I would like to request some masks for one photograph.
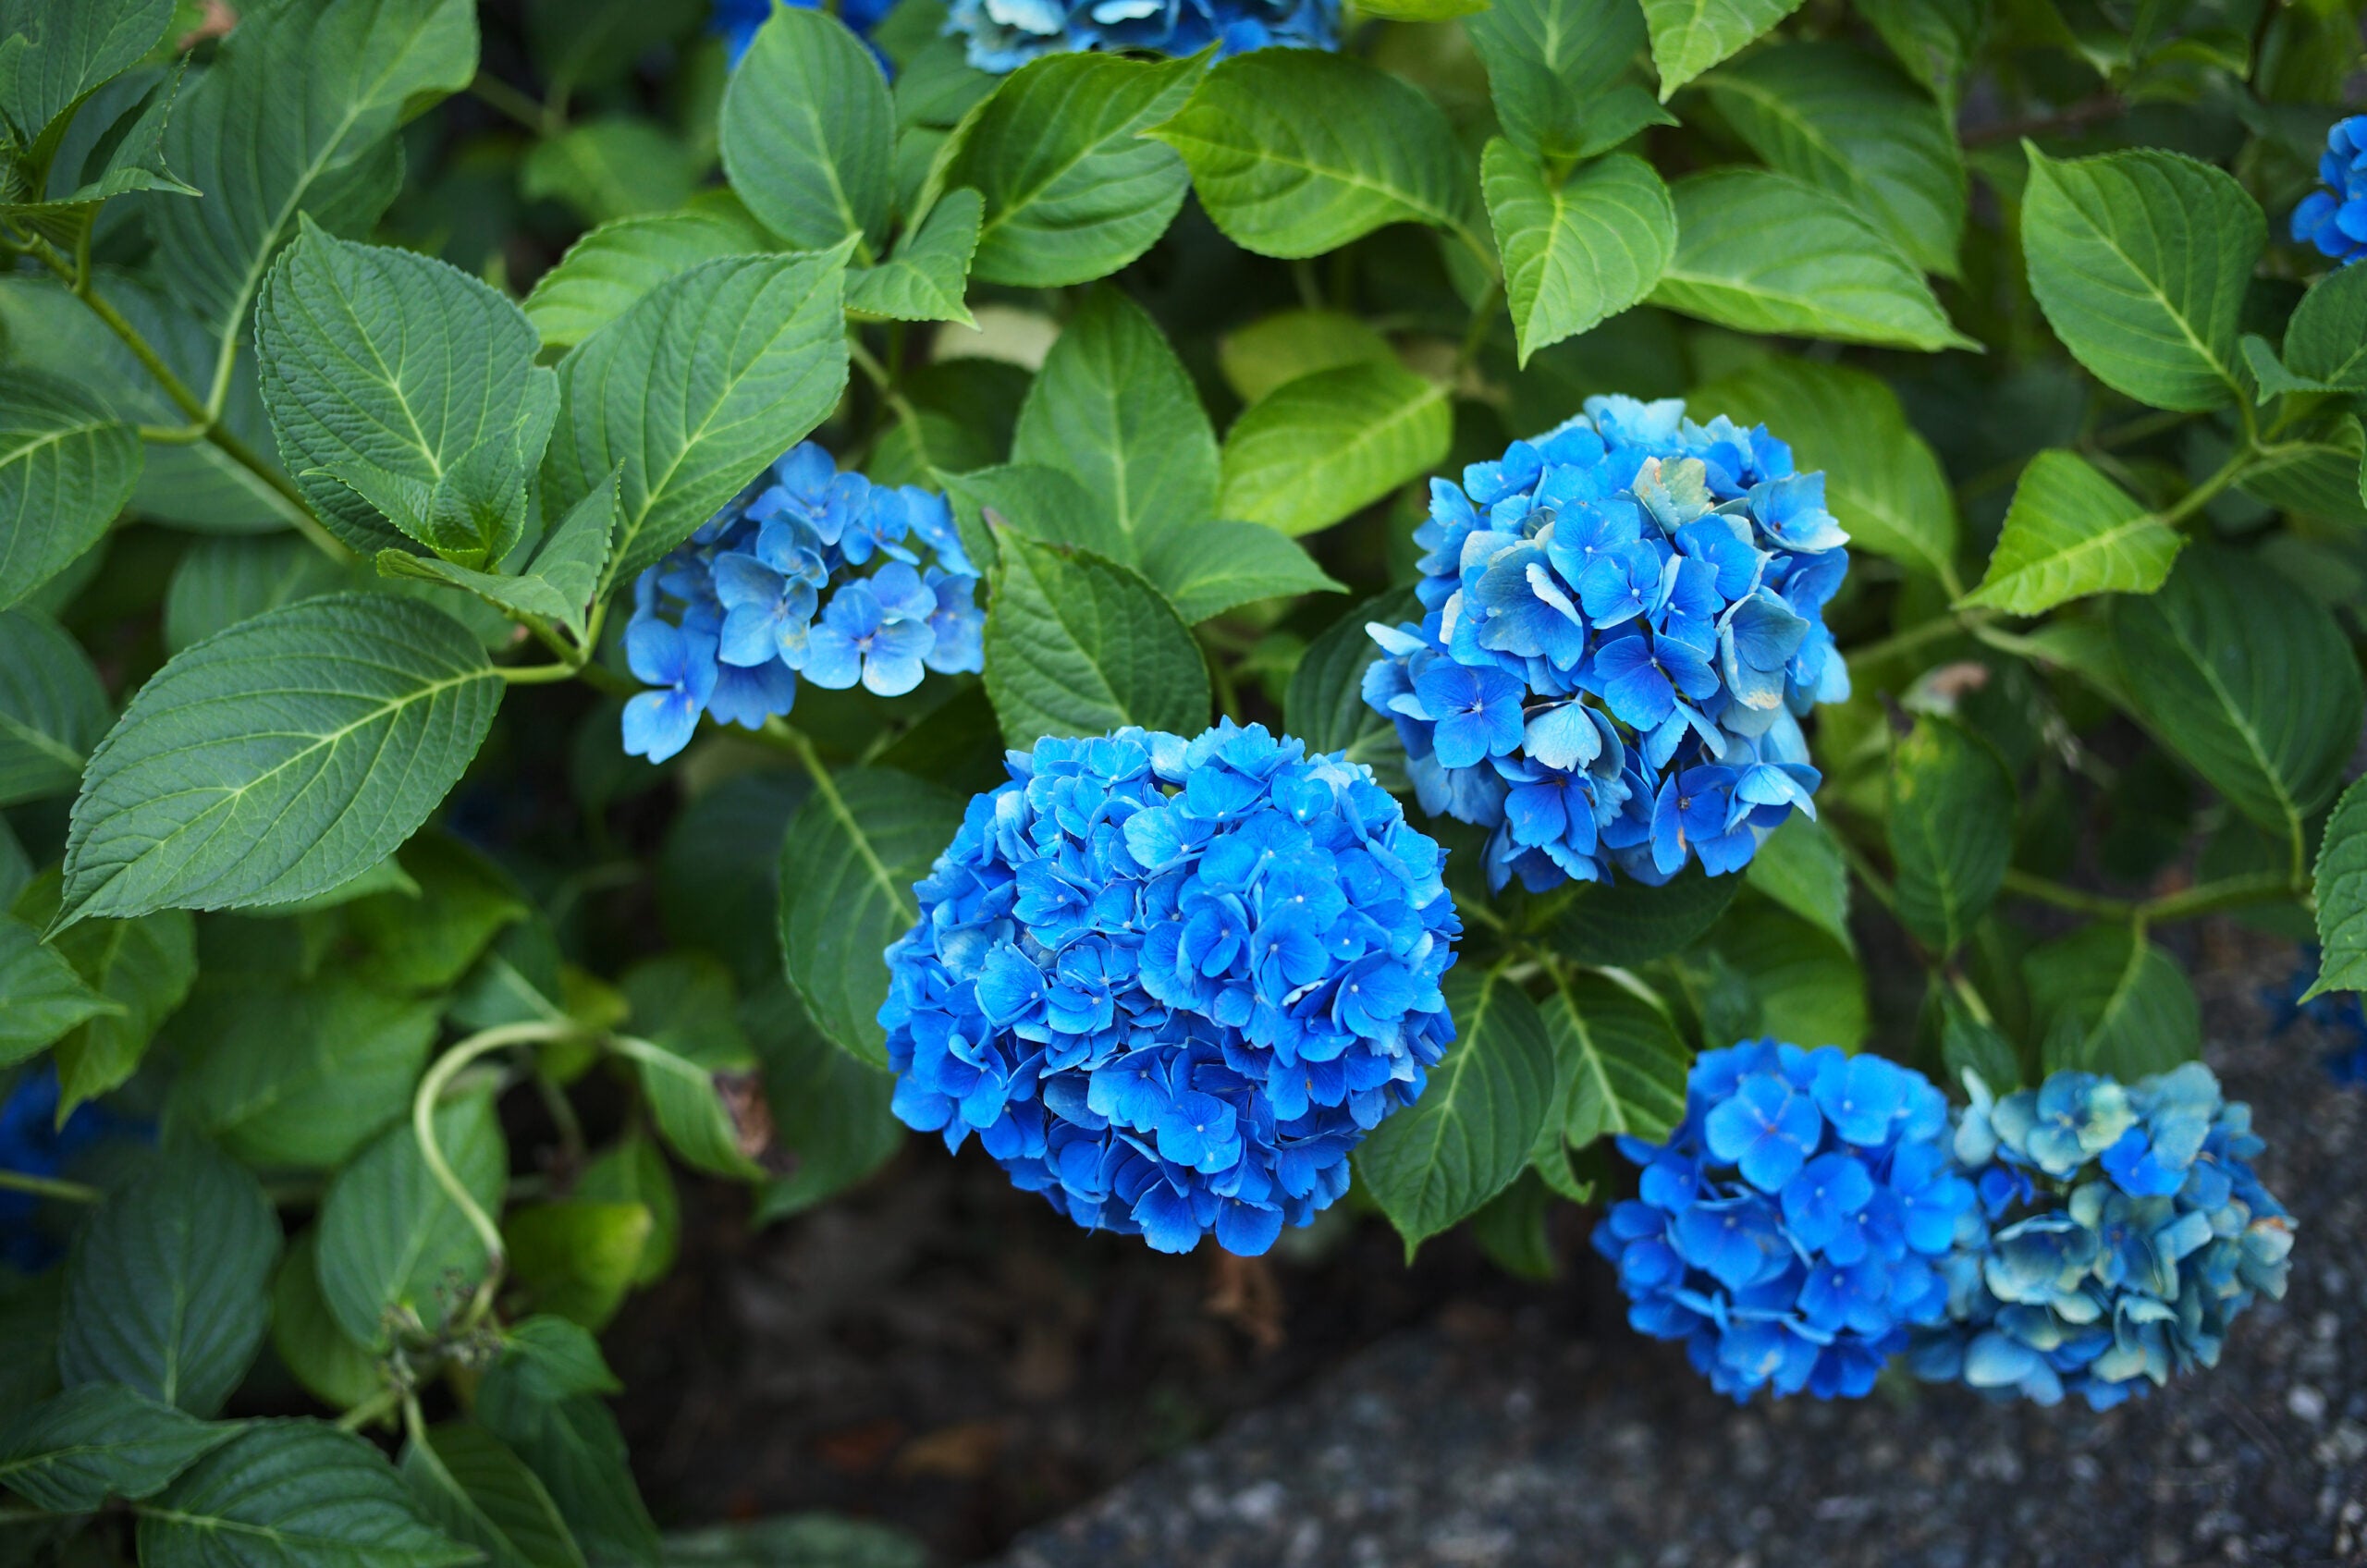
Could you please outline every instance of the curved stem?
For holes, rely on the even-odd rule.
[[[413,1099],[411,1123],[425,1165],[447,1198],[460,1209],[487,1251],[486,1275],[470,1309],[470,1321],[479,1319],[490,1303],[507,1259],[499,1228],[460,1180],[443,1153],[435,1133],[434,1111],[444,1091],[461,1069],[486,1053],[516,1045],[547,1042],[577,1032],[573,1024],[520,1023],[492,1027],[465,1038],[438,1059],[423,1076]]]
[[[405,1397],[389,1387],[381,1390],[362,1403],[350,1408],[335,1424],[340,1431],[353,1432],[395,1412]]]
[[[496,666],[496,673],[510,684],[529,684],[550,683],[572,679],[580,673],[582,667],[564,662],[519,666]]]

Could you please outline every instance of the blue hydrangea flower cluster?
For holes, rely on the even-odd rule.
[[[2312,244],[2320,252],[2347,265],[2367,257],[2367,115],[2348,117],[2332,127],[2318,167],[2323,189],[2312,191],[2293,209],[2289,230],[2295,242]]]
[[[828,452],[809,441],[790,451],[679,548],[640,575],[625,645],[632,674],[651,689],[627,701],[622,720],[624,750],[659,763],[687,745],[703,713],[752,729],[791,709],[800,679],[831,690],[863,687],[881,696],[898,696],[918,686],[926,671],[975,672],[983,668],[983,610],[975,600],[979,573],[964,551],[944,496],[917,488],[877,485],[857,472],[839,472]]]
[[[1948,1321],[1915,1335],[1910,1363],[1919,1376],[2053,1404],[2075,1392],[2098,1410],[2116,1405],[2190,1367],[2215,1366],[2231,1321],[2259,1294],[2283,1296],[2293,1231],[2288,1215],[2263,1187],[2250,1161],[2264,1147],[2251,1131],[2249,1107],[2226,1101],[2208,1068],[2195,1062],[2128,1086],[2091,1072],[2059,1071],[2038,1088],[1994,1098],[1976,1074],[1966,1074],[1972,1103],[1958,1119],[1954,1153],[1976,1182],[1981,1207],[1965,1224],[1947,1264]]]
[[[1048,739],[1009,758],[1010,781],[971,802],[958,835],[917,889],[920,921],[888,949],[891,990],[881,1009],[899,1118],[958,1148],[973,1131],[1023,1189],[1039,1192],[1083,1226],[1143,1236],[1158,1251],[1188,1252],[1207,1233],[1239,1256],[1264,1253],[1285,1223],[1305,1224],[1347,1189],[1349,1152],[1384,1116],[1416,1099],[1454,1031],[1439,987],[1461,926],[1441,876],[1443,856],[1363,766],[1229,721],[1192,740],[1128,727],[1104,739]]]
[[[1873,1056],[1761,1040],[1702,1053],[1689,1072],[1686,1115],[1663,1145],[1622,1135],[1619,1149],[1642,1169],[1638,1199],[1615,1204],[1593,1234],[1594,1246],[1616,1266],[1636,1329],[1658,1339],[1686,1341],[1690,1359],[1718,1390],[1742,1402],[1761,1389],[1828,1398],[1869,1393],[1885,1360],[1907,1346],[1907,1326],[1942,1321],[1948,1299],[1939,1268],[1975,1195],[1949,1161],[1945,1096],[1923,1075]]]
[[[1176,57],[1194,55],[1214,43],[1220,58],[1269,46],[1337,49],[1339,39],[1339,0],[953,0],[945,32],[965,39],[968,63],[979,70],[1003,75],[1048,53],[1087,50],[1147,52]]]
[[[147,1136],[149,1124],[122,1118],[98,1103],[89,1101],[76,1108],[61,1128],[56,1121],[62,1087],[54,1063],[45,1062],[20,1076],[0,1105],[0,1170],[52,1179],[65,1175],[77,1158],[105,1138],[121,1135]],[[41,1227],[38,1218],[39,1198],[29,1193],[0,1189],[0,1265],[25,1276],[42,1272],[57,1261],[65,1250],[59,1239]]]
[[[1493,829],[1485,855],[1491,888],[1516,876],[1534,892],[1571,880],[1608,881],[1613,867],[1657,886],[1697,859],[1713,876],[1745,866],[1763,836],[1798,808],[1811,815],[1818,783],[1797,717],[1848,692],[1846,671],[1821,615],[1847,571],[1846,536],[1825,508],[1822,474],[1795,472],[1790,449],[1763,428],[1686,420],[1681,402],[1593,397],[1569,423],[1465,470],[1461,484],[1433,478],[1429,517],[1414,536],[1422,546],[1421,623],[1368,628],[1386,655],[1367,669],[1364,700],[1397,725],[1422,808]]]
[[[2268,1034],[2276,1035],[2307,1018],[2336,1047],[2321,1059],[2321,1065],[2336,1084],[2351,1089],[2367,1089],[2367,1009],[2358,992],[2331,991],[2305,999],[2320,976],[2322,961],[2318,948],[2313,944],[2302,947],[2295,969],[2281,986],[2263,986],[2258,996],[2270,1013]]]
[[[773,14],[777,0],[710,0],[709,30],[725,40],[730,67],[736,68],[747,54],[760,27]],[[834,13],[857,36],[868,40],[872,31],[893,7],[894,0],[840,0]],[[803,9],[819,9],[820,0],[778,0]]]

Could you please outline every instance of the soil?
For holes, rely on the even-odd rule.
[[[2271,1037],[2268,1000],[2294,971],[2290,946],[2218,926],[2196,953],[2210,1060],[2270,1143],[2260,1167],[2300,1224],[2290,1293],[2239,1320],[2221,1367],[2118,1411],[2042,1410],[1901,1382],[1857,1403],[1728,1403],[1709,1393],[1677,1351],[1630,1333],[1613,1281],[1582,1243],[1592,1213],[1561,1212],[1562,1277],[1541,1285],[1506,1278],[1459,1237],[1427,1245],[1412,1268],[1380,1221],[1343,1216],[1257,1268],[1151,1255],[1137,1243],[1078,1232],[973,1152],[954,1159],[920,1142],[860,1193],[760,1234],[742,1233],[727,1197],[696,1204],[681,1267],[607,1336],[629,1394],[620,1412],[652,1504],[670,1525],[828,1508],[911,1528],[949,1565],[1008,1550],[1007,1568],[1301,1568],[1590,1563],[1746,1568],[2024,1564],[2367,1563],[2367,1094],[2338,1088],[2320,1063],[2337,1044],[2306,1021]]]

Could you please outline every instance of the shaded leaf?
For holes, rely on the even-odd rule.
[[[2017,790],[2003,764],[1984,741],[1950,720],[1924,714],[1893,752],[1887,833],[1896,873],[1897,913],[1901,921],[1937,954],[1946,955],[1960,946],[1997,892],[2012,854]]]
[[[2127,1083],[2200,1059],[2201,1038],[2200,1007],[2181,967],[2166,951],[2124,924],[2097,924],[2030,951],[2022,963],[2031,996],[2035,1031],[2045,1043],[2044,1073],[2072,1069],[2105,1073]]]
[[[1607,1135],[1624,1133],[1652,1142],[1662,1141],[1683,1117],[1691,1054],[1665,1010],[1625,985],[1598,974],[1564,974],[1539,1009],[1556,1056],[1567,1064],[1569,1094],[1556,1109],[1567,1145],[1582,1148]]]
[[[1267,526],[1245,522],[1212,521],[1168,532],[1150,545],[1142,572],[1190,625],[1258,600],[1344,589],[1320,569],[1304,548]]]
[[[159,1490],[202,1455],[237,1434],[236,1425],[207,1422],[114,1383],[92,1383],[67,1390],[21,1415],[0,1434],[0,1485],[52,1513],[94,1513],[110,1497],[137,1501]]]
[[[142,471],[142,445],[132,427],[117,419],[108,406],[72,383],[19,366],[0,380],[0,610],[20,602],[93,545],[130,498]]]
[[[595,227],[578,239],[555,266],[543,273],[522,306],[546,349],[570,349],[614,321],[659,285],[705,262],[769,251],[775,242],[737,203],[704,205],[681,211],[621,219]]]
[[[1445,458],[1453,425],[1446,387],[1385,361],[1347,364],[1302,377],[1275,390],[1244,412],[1225,435],[1218,508],[1225,515],[1298,535],[1329,527],[1417,478]]]
[[[0,613],[0,804],[11,804],[67,792],[78,785],[88,755],[106,730],[111,710],[96,671],[79,643],[41,611],[26,607]]]
[[[868,47],[834,16],[817,9],[777,6],[731,75],[720,109],[721,158],[733,188],[755,217],[798,250],[827,251],[852,239],[866,261],[882,248],[889,214],[895,124],[886,82]]]
[[[1097,735],[1127,725],[1191,735],[1206,726],[1211,699],[1205,667],[1190,631],[1172,606],[1130,568],[1089,555],[1040,545],[1006,532],[985,631],[985,685],[1010,744],[1024,749],[1045,735]]]
[[[406,1443],[400,1461],[401,1475],[421,1514],[449,1536],[480,1550],[493,1568],[581,1568],[585,1560],[543,1483],[509,1448],[475,1422],[458,1421],[433,1427]]]
[[[2313,870],[2320,963],[2318,977],[2301,999],[2305,1001],[2330,990],[2360,990],[2367,981],[2367,783],[2354,783],[2343,795],[2326,825]]]
[[[257,1421],[197,1464],[154,1502],[139,1509],[139,1560],[149,1568],[450,1568],[477,1560],[474,1551],[422,1522],[400,1479],[377,1451],[359,1437],[313,1421]]]
[[[384,1133],[333,1179],[323,1201],[317,1234],[317,1267],[323,1299],[338,1328],[350,1341],[374,1347],[386,1343],[389,1314],[412,1314],[432,1329],[461,1305],[485,1266],[485,1246],[465,1216],[435,1181],[408,1119]],[[509,1159],[489,1092],[439,1105],[432,1121],[439,1148],[463,1186],[488,1214],[498,1211]]]

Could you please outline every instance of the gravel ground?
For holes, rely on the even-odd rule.
[[[2259,990],[2290,974],[2290,948],[2217,930],[2201,966],[2209,1059],[2269,1141],[2262,1173],[2300,1221],[2291,1289],[2284,1304],[2260,1303],[2237,1325],[2221,1367],[2115,1412],[1990,1405],[1963,1390],[1903,1386],[1846,1405],[1798,1400],[1738,1408],[1710,1394],[1674,1347],[1651,1343],[1600,1319],[1611,1280],[1588,1258],[1574,1284],[1507,1307],[1463,1303],[1362,1353],[1305,1392],[1245,1416],[1213,1440],[1152,1467],[1074,1514],[1020,1537],[1002,1568],[1537,1568],[1583,1562],[1590,1568],[1968,1568],[2367,1563],[2367,1094],[2337,1089],[2317,1063],[2332,1044],[2305,1023],[2270,1039]]]

